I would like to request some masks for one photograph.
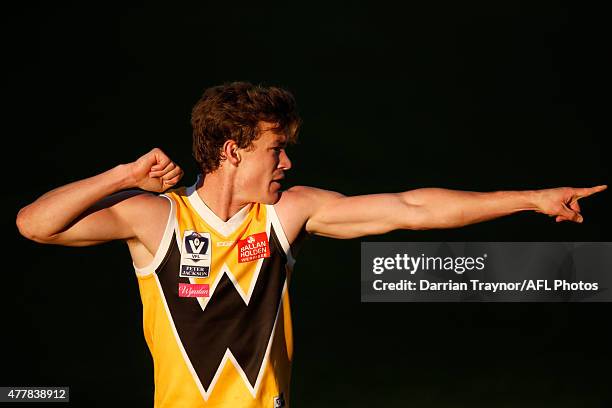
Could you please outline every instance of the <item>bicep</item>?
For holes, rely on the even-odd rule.
[[[342,196],[330,197],[319,205],[313,213],[306,224],[306,230],[312,234],[334,238],[349,239],[369,235],[376,235],[385,233],[398,229],[418,229],[419,220],[422,216],[422,208],[407,203],[400,194],[374,194],[348,197]]]
[[[89,246],[120,239],[126,240],[134,238],[137,234],[137,227],[140,220],[144,220],[146,212],[141,209],[147,199],[141,191],[124,191],[112,195],[101,200],[87,210],[68,225],[65,229],[49,238],[45,243],[69,246]]]

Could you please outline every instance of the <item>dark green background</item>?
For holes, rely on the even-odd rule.
[[[4,9],[2,16],[4,114],[3,127],[5,243],[2,294],[3,304],[0,385],[69,385],[74,406],[113,406],[118,398],[133,407],[152,407],[153,387],[152,363],[142,335],[141,305],[127,247],[119,241],[88,249],[42,246],[20,238],[14,223],[17,210],[52,188],[131,161],[157,145],[187,169],[184,183],[193,184],[196,169],[191,158],[190,109],[206,87],[236,79],[283,86],[295,93],[304,122],[300,143],[288,150],[294,164],[286,185],[304,184],[335,190],[349,195],[406,190],[430,186],[479,191],[610,184],[610,154],[603,144],[609,135],[609,25],[602,10],[574,4],[511,2],[399,4],[395,2],[253,3],[240,7],[224,1],[110,6],[106,2],[22,6]],[[293,407],[515,407],[595,407],[612,405],[609,383],[612,337],[610,304],[360,304],[359,279],[360,240],[337,241],[315,237],[300,252],[291,286],[295,341],[292,399]],[[585,224],[558,224],[541,214],[523,213],[478,225],[447,231],[398,232],[364,239],[390,241],[611,241],[610,192],[581,201]]]

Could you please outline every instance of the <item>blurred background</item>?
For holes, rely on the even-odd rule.
[[[609,121],[609,25],[602,10],[580,3],[534,2],[343,2],[257,3],[241,6],[228,2],[157,3],[139,2],[114,6],[104,2],[59,2],[2,6],[4,172],[7,183],[2,193],[5,257],[0,358],[0,385],[71,386],[71,406],[112,406],[119,400],[133,407],[153,406],[153,367],[142,333],[142,308],[127,246],[120,241],[83,249],[37,245],[20,236],[14,224],[17,211],[51,189],[131,161],[159,146],[187,170],[182,184],[192,185],[198,172],[191,154],[190,110],[207,87],[238,79],[285,87],[295,94],[304,123],[298,144],[287,151],[294,164],[284,185],[311,185],[351,195],[432,187],[485,191],[610,184]],[[293,407],[603,407],[612,404],[609,382],[612,304],[360,303],[359,259],[361,241],[611,241],[610,192],[581,200],[585,224],[556,223],[542,214],[524,213],[460,229],[439,231],[399,231],[382,236],[343,241],[311,238],[299,252],[291,286],[295,342],[291,402]]]

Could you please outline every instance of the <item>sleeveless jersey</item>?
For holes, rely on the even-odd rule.
[[[163,238],[151,264],[144,268],[135,267],[142,302],[144,335],[153,358],[155,393],[155,407],[242,407],[288,408],[292,347],[292,332],[288,288],[293,262],[289,244],[273,206],[255,203],[246,206],[226,222],[217,217],[205,204],[196,192],[197,181],[192,187],[175,189],[160,195],[170,200],[171,210]]]

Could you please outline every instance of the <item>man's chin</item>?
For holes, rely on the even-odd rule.
[[[273,205],[277,203],[280,200],[282,193],[280,190],[276,190],[278,191],[273,191],[269,193],[265,199],[261,201],[262,204]]]

